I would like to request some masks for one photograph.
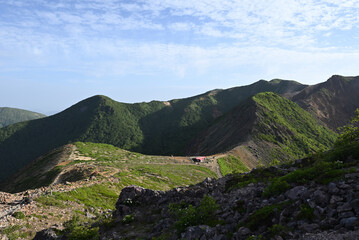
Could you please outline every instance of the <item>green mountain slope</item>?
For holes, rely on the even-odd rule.
[[[45,115],[38,113],[20,109],[4,107],[0,107],[0,128],[9,125],[19,122],[36,119],[46,117]]]
[[[240,105],[232,111],[218,120],[210,127],[199,135],[188,147],[188,154],[209,154],[227,151],[240,146],[246,146],[258,159],[267,164],[274,160],[280,161],[302,157],[309,153],[329,148],[333,143],[336,137],[335,133],[320,124],[307,112],[291,101],[271,92],[257,94]]]
[[[206,128],[217,118],[230,110],[254,93],[265,91],[272,91],[280,93],[294,93],[303,89],[307,86],[291,81],[278,80],[270,82],[262,80],[251,85],[224,90],[216,90],[190,98],[173,100],[168,102],[153,101],[148,103],[140,103],[132,104],[120,103],[103,96],[96,96],[86,99],[58,114],[42,119],[16,124],[0,129],[0,163],[2,167],[0,171],[0,180],[6,178],[38,157],[53,149],[75,141],[106,143],[128,150],[149,154],[172,155],[179,155],[184,153],[184,149],[188,142],[201,131]]]

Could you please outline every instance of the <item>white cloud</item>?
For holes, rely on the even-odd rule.
[[[290,70],[294,74],[297,69],[311,69],[312,65],[324,70],[326,64],[334,69],[349,69],[358,59],[356,47],[346,46],[354,53],[348,53],[330,41],[333,32],[338,30],[347,31],[349,38],[358,30],[359,17],[356,13],[359,9],[359,1],[313,0],[276,0],[270,1],[248,0],[193,0],[140,0],[125,3],[117,0],[63,1],[56,3],[48,0],[27,2],[14,0],[7,1],[4,15],[0,19],[0,54],[2,71],[10,69],[46,67],[52,69],[71,71],[94,76],[154,75],[160,77],[162,73],[171,73],[184,79],[192,74],[205,75],[214,70],[228,72],[238,75],[243,66],[251,65],[263,70],[265,75],[281,74]],[[193,35],[193,41],[181,42],[177,36],[182,36],[186,33]],[[174,35],[173,39],[166,38],[170,33]],[[324,40],[326,49],[320,45]],[[341,59],[340,64],[334,59]],[[323,41],[320,36],[326,36]]]
[[[221,38],[236,39],[240,41],[252,41],[264,45],[272,46],[274,44],[285,45],[295,47],[292,40],[294,37],[298,39],[311,39],[310,44],[316,44],[318,32],[324,34],[334,30],[348,30],[358,29],[359,17],[357,13],[359,9],[359,1],[311,0],[278,0],[270,1],[248,0],[199,0],[195,1],[185,0],[180,1],[168,0],[140,0],[127,3],[118,0],[98,1],[67,1],[56,3],[45,0],[41,2],[26,2],[26,7],[36,8],[37,18],[34,18],[33,13],[25,8],[23,3],[14,0],[6,3],[18,7],[8,14],[18,12],[23,18],[8,19],[20,28],[25,21],[31,19],[33,25],[37,23],[32,29],[44,29],[43,25],[75,24],[77,29],[76,34],[93,35],[97,34],[107,36],[108,31],[135,30],[149,30],[164,31],[168,29],[176,31],[195,31],[190,33],[196,34],[198,38]],[[57,26],[57,31],[48,26],[46,30],[60,32],[61,28],[71,34],[74,32],[72,28]],[[306,46],[303,41],[299,46]],[[2,22],[7,20],[0,18]]]
[[[194,25],[190,23],[180,22],[174,22],[176,23],[169,24],[168,28],[174,31],[191,31],[194,27]]]

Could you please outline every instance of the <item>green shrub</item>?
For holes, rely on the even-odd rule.
[[[122,223],[126,224],[129,223],[133,222],[135,219],[133,215],[131,214],[129,215],[125,215],[122,220]]]
[[[233,210],[238,211],[240,213],[245,213],[246,211],[245,205],[245,201],[241,200],[239,200],[233,208]]]
[[[264,207],[258,210],[248,217],[244,223],[247,227],[253,231],[255,231],[259,226],[263,226],[263,225],[267,226],[271,226],[272,224],[272,218],[278,213],[284,209],[284,207],[291,203],[289,202],[291,201],[287,201],[279,204],[275,204],[267,206]]]
[[[192,205],[184,203],[184,202],[172,204],[169,205],[169,210],[174,217],[178,219],[175,224],[175,229],[176,227],[178,233],[183,232],[187,227],[196,225],[205,224],[211,226],[215,226],[218,222],[215,217],[215,212],[218,208],[215,199],[209,196],[205,195],[201,201],[199,206],[195,207]]]
[[[68,240],[96,240],[100,239],[99,231],[99,227],[90,228],[92,227],[90,226],[83,226],[80,220],[80,216],[74,215],[71,220],[68,221],[63,224],[65,228],[64,231],[67,235]]]
[[[60,208],[64,208],[65,207],[65,203],[64,205],[63,201],[57,199],[53,196],[41,196],[37,198],[36,197],[35,201],[43,205],[50,206],[55,206]]]
[[[101,219],[99,221],[102,227],[106,230],[108,230],[112,228],[116,225],[115,223],[115,219],[111,218],[113,217],[108,217],[104,216],[106,217],[100,217]]]
[[[24,219],[25,218],[25,214],[22,212],[15,212],[11,215],[14,217],[18,219]]]
[[[275,196],[280,194],[284,192],[290,188],[290,186],[286,181],[279,178],[274,181],[267,187],[264,189],[263,196],[266,197]]]
[[[257,236],[253,235],[250,236],[245,239],[247,240],[262,240],[263,238],[261,234]]]
[[[21,230],[21,226],[19,225],[12,225],[14,226],[10,226],[6,228],[1,230],[1,234],[2,233],[7,235],[19,230],[20,228]]]
[[[268,228],[269,232],[270,232],[270,236],[273,237],[279,235],[281,236],[285,234],[288,230],[286,227],[280,224],[274,224],[274,225]]]
[[[337,139],[337,140],[335,143],[336,146],[345,145],[350,143],[358,139],[359,139],[359,129],[357,125],[358,125],[359,121],[359,109],[356,109],[355,114],[355,115],[350,121],[350,123],[338,129],[341,131],[341,132]]]
[[[296,216],[297,220],[307,220],[311,222],[312,220],[313,222],[314,217],[315,217],[313,208],[311,208],[308,204],[304,204],[306,205],[301,206],[300,213]]]
[[[99,231],[99,227],[91,228],[83,226],[77,226],[69,233],[68,238],[70,240],[96,240],[100,239]]]
[[[268,168],[260,167],[258,167],[254,169],[248,174],[239,174],[235,173],[232,178],[227,181],[225,186],[226,190],[226,191],[230,191],[233,189],[240,187],[244,187],[251,183],[264,182],[266,182],[271,179],[276,178],[283,175],[283,173],[280,169],[276,172],[274,172]]]

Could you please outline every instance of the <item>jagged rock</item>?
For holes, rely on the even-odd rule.
[[[116,210],[114,213],[114,217],[118,217],[120,220],[124,216],[131,213],[131,206],[147,204],[151,203],[151,204],[155,203],[160,199],[161,191],[156,191],[136,186],[131,186],[123,188],[122,190],[118,200],[116,204]]]
[[[51,229],[45,229],[37,233],[36,234],[34,238],[34,240],[52,240],[59,239],[57,235],[54,230],[50,228]]]
[[[289,199],[294,200],[295,200],[306,197],[308,194],[308,189],[304,186],[297,186],[287,191],[285,194]]]
[[[319,225],[314,223],[312,224],[305,223],[301,225],[298,227],[306,232],[313,232],[319,229]]]
[[[247,236],[251,234],[252,233],[251,230],[245,227],[240,227],[237,232],[238,235],[243,236]]]
[[[341,206],[337,207],[337,212],[342,213],[340,212],[345,212],[353,210],[352,209],[351,205],[348,203],[346,203]]]
[[[97,216],[89,212],[86,212],[86,217],[88,218],[95,219],[96,217]]]
[[[351,186],[345,183],[342,183],[338,185],[338,188],[343,190],[347,190],[351,188]]]
[[[204,235],[205,231],[199,227],[197,226],[193,227],[188,227],[185,232],[181,234],[181,238],[184,239],[190,240],[195,239],[199,239]]]
[[[340,223],[346,228],[348,229],[352,229],[355,227],[353,226],[358,226],[359,224],[359,220],[358,218],[353,216],[354,217],[345,218],[341,219]]]
[[[5,235],[0,235],[0,240],[9,240],[9,238]]]
[[[343,201],[343,198],[339,196],[335,195],[332,195],[330,199],[330,204],[337,204],[339,202]]]
[[[313,198],[314,200],[319,206],[324,207],[328,204],[329,198],[328,194],[321,190],[316,190],[313,194]]]
[[[274,238],[272,239],[277,240],[282,240],[284,239],[280,236],[274,236]]]
[[[357,215],[359,215],[359,199],[356,199],[350,202],[350,206],[354,211],[356,214]]]
[[[333,194],[337,194],[339,192],[339,188],[336,187],[338,186],[334,183],[332,182],[328,184],[328,187],[329,193]]]
[[[338,215],[338,216],[341,220],[341,218],[347,218],[355,216],[353,215],[355,214],[351,211],[346,211],[348,212],[340,212]]]
[[[351,179],[349,178],[355,178],[353,179],[358,178],[359,178],[359,173],[348,173],[350,174],[346,174],[345,177],[345,178],[349,179],[347,178]]]

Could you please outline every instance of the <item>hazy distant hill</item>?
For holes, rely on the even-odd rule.
[[[1,158],[0,179],[5,178],[38,157],[53,149],[72,142],[79,141],[106,143],[129,150],[150,154],[170,155],[175,154],[183,154],[185,147],[193,137],[206,128],[217,118],[227,112],[252,95],[264,91],[271,91],[279,93],[293,94],[307,87],[294,81],[274,80],[269,82],[262,80],[251,85],[223,90],[215,90],[190,98],[173,100],[168,102],[153,101],[148,103],[127,104],[114,101],[104,96],[96,96],[86,99],[58,114],[42,119],[16,124],[0,129],[0,154]]]
[[[218,120],[210,127],[204,131],[189,145],[187,153],[192,155],[201,154],[210,154],[227,151],[242,145],[250,149],[253,155],[264,163],[268,163],[274,159],[284,161],[302,157],[311,152],[329,148],[333,143],[336,137],[332,131],[321,125],[318,122],[314,117],[293,102],[278,95],[270,92],[256,94],[252,97]]]
[[[36,119],[46,117],[44,114],[42,114],[25,110],[13,108],[4,107],[0,107],[0,128],[9,125],[19,122]]]

